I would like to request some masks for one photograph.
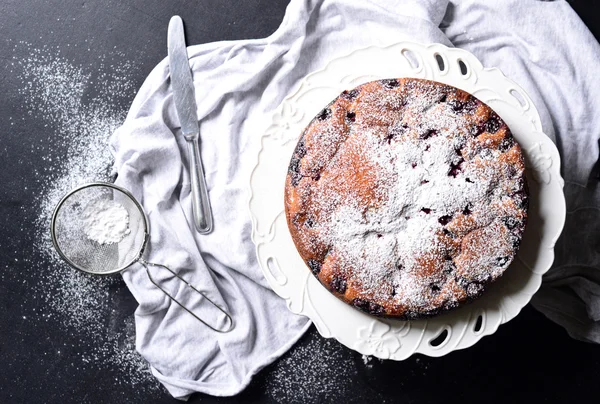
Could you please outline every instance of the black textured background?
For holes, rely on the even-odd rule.
[[[60,48],[64,58],[100,72],[113,66],[134,61],[134,87],[138,88],[152,68],[166,56],[166,31],[169,18],[176,13],[184,17],[189,45],[222,40],[256,38],[270,35],[279,25],[287,5],[286,0],[183,0],[179,1],[135,0],[76,1],[71,0],[1,0],[0,5],[0,176],[0,230],[0,403],[175,403],[167,393],[150,381],[134,384],[117,382],[119,371],[105,366],[78,367],[77,362],[89,348],[73,330],[64,330],[59,322],[30,320],[44,312],[43,301],[35,296],[39,274],[31,270],[31,263],[42,259],[33,247],[34,240],[32,223],[36,199],[43,191],[43,169],[61,163],[42,159],[45,155],[44,142],[53,137],[53,129],[24,110],[19,90],[23,85],[12,69],[16,44],[21,49]],[[572,340],[565,331],[528,306],[517,318],[471,348],[436,359],[417,356],[402,362],[372,362],[365,366],[360,355],[332,341],[323,340],[313,329],[280,361],[260,373],[247,390],[234,398],[216,398],[197,394],[189,401],[206,403],[283,402],[378,402],[423,403],[455,402],[522,403],[552,402],[597,403],[600,399],[600,347]],[[593,0],[575,0],[570,2],[597,38],[600,34],[600,10]],[[118,278],[109,288],[116,301],[117,318],[133,316],[135,301]],[[323,377],[323,367],[331,369],[325,388],[310,386],[312,368],[316,377]],[[127,111],[134,93],[115,98],[121,111]],[[102,64],[97,55],[111,54],[111,64]],[[314,350],[314,365],[307,362],[307,348]],[[346,370],[335,376],[340,366]]]

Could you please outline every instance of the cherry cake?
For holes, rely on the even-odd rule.
[[[480,296],[488,286],[502,275],[514,258],[520,244],[527,220],[528,198],[524,161],[521,149],[503,120],[488,106],[470,94],[449,85],[422,79],[401,78],[373,81],[344,92],[318,113],[302,133],[291,158],[285,184],[285,210],[288,226],[297,250],[314,276],[334,295],[358,309],[373,315],[407,320],[428,317],[457,307]]]

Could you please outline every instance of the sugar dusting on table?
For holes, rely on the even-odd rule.
[[[31,118],[43,123],[48,130],[47,140],[37,148],[36,154],[43,154],[44,164],[37,172],[42,193],[34,205],[36,231],[34,249],[44,259],[38,268],[31,268],[39,273],[39,282],[34,287],[34,293],[45,302],[45,310],[38,312],[39,320],[61,325],[64,332],[81,342],[81,346],[92,346],[70,365],[82,371],[109,370],[118,374],[116,384],[143,385],[147,389],[157,389],[158,385],[144,360],[135,350],[135,334],[133,313],[120,318],[116,309],[125,292],[125,286],[119,277],[93,277],[74,270],[62,261],[52,247],[49,236],[49,224],[53,210],[60,198],[76,186],[93,181],[111,181],[113,160],[108,147],[108,138],[125,118],[126,111],[116,106],[118,97],[131,98],[136,90],[132,77],[135,70],[134,63],[122,63],[111,65],[108,74],[97,72],[93,67],[76,65],[62,56],[59,48],[36,49],[25,43],[15,45],[26,50],[28,57],[13,59],[13,73],[19,75],[23,85],[20,91],[25,109]],[[99,57],[101,67],[111,62],[110,54]],[[88,97],[90,93],[98,95],[93,98]]]
[[[332,339],[325,339],[315,334],[309,335],[307,343],[298,343],[291,351],[275,364],[274,370],[270,373],[266,383],[266,392],[277,402],[293,404],[298,403],[321,402],[334,402],[336,398],[345,396],[346,391],[350,389],[350,385],[357,372],[354,361],[344,354],[344,347]]]

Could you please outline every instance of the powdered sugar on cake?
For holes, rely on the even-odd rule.
[[[286,188],[286,205],[290,229],[301,254],[324,258],[312,270],[324,284],[346,299],[364,299],[384,306],[387,313],[396,309],[403,313],[433,311],[478,295],[485,284],[501,275],[515,255],[515,239],[520,239],[526,215],[516,204],[523,193],[522,157],[507,128],[489,108],[472,97],[447,86],[416,80],[404,85],[413,85],[405,93],[381,90],[381,84],[368,83],[368,89],[360,88],[350,97],[344,94],[316,118],[303,136],[291,164],[292,187]]]
[[[422,289],[430,284],[418,285],[421,278],[410,275],[417,265],[416,258],[440,249],[436,233],[443,228],[439,221],[439,217],[459,212],[469,205],[473,206],[485,197],[492,184],[492,179],[488,177],[476,182],[467,182],[464,174],[449,182],[448,173],[450,165],[461,159],[455,152],[455,142],[449,142],[446,134],[457,133],[461,128],[452,128],[427,142],[428,150],[424,152],[424,145],[417,141],[399,141],[395,147],[380,147],[377,137],[367,137],[370,143],[365,157],[380,169],[378,179],[385,190],[384,200],[379,208],[367,210],[366,215],[362,214],[365,208],[352,201],[347,201],[343,208],[332,213],[330,222],[323,225],[323,236],[331,245],[335,245],[339,255],[345,261],[353,263],[356,275],[366,289],[376,291],[383,281],[391,279],[394,287],[403,290],[402,294],[396,293],[395,297],[406,299],[418,305],[423,297]],[[389,266],[394,261],[393,257],[401,257],[396,262],[396,268]],[[435,123],[441,123],[443,116],[437,115]],[[400,264],[403,270],[398,270]],[[331,199],[325,196],[324,200]]]

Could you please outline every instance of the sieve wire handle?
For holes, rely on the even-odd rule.
[[[193,316],[202,323],[214,331],[221,333],[226,333],[232,330],[234,325],[231,315],[196,288],[180,276],[165,265],[157,264],[140,259],[139,261],[145,268],[148,276],[151,282],[174,302]],[[227,318],[229,322],[229,327],[224,330],[220,330],[213,327],[207,323],[195,314],[159,285],[152,277],[148,268],[148,266],[152,266],[164,268],[199,294],[224,314]]]

